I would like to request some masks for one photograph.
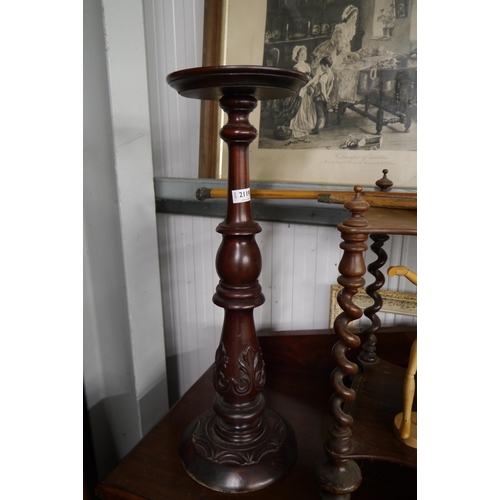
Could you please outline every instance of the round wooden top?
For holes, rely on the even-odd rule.
[[[310,80],[306,74],[300,72],[271,67],[255,66],[206,66],[177,71],[169,74],[166,82],[184,97],[211,100],[219,100],[224,95],[251,95],[259,100],[283,98],[296,95],[303,86]]]

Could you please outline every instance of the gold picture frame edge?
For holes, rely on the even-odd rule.
[[[417,316],[417,294],[405,292],[397,292],[385,290],[378,291],[383,300],[383,305],[380,312],[396,314],[415,317]],[[344,288],[339,285],[331,285],[330,302],[330,309],[329,328],[333,330],[334,322],[337,316],[343,312],[337,301],[338,293]],[[363,309],[372,305],[374,300],[366,293],[365,288],[360,288],[357,293],[353,298],[354,304]]]
[[[224,59],[227,25],[227,16],[228,0],[205,0],[204,5],[203,38],[203,45],[202,66],[215,66],[224,64]],[[200,135],[198,177],[215,179],[217,176],[220,144],[218,127],[214,127],[214,123],[218,123],[220,110],[218,101],[201,100],[200,109],[200,131],[204,131]]]

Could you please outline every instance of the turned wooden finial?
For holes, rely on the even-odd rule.
[[[355,195],[353,199],[345,203],[344,207],[351,212],[351,216],[343,222],[346,226],[361,227],[369,224],[363,216],[364,212],[365,212],[370,208],[370,204],[366,201],[362,199],[361,194],[363,190],[362,186],[356,185],[354,188]]]
[[[389,179],[387,178],[388,170],[389,169],[383,169],[383,176],[381,179],[377,180],[375,184],[379,187],[381,191],[389,191],[393,185],[393,182]]]

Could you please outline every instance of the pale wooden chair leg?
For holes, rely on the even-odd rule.
[[[411,412],[415,394],[415,377],[417,370],[417,339],[415,339],[411,349],[408,367],[405,377],[403,392],[403,412],[395,416],[394,423],[394,430],[399,439],[409,446],[417,449],[417,412]],[[388,269],[388,276],[403,276],[417,286],[417,274],[404,266],[393,266]]]
[[[412,408],[415,392],[415,376],[417,369],[417,339],[415,339],[411,350],[409,363],[405,378],[403,393],[403,409],[402,420],[399,432],[400,437],[404,440],[409,438],[412,421]]]

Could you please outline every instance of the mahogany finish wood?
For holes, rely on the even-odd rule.
[[[383,422],[389,412],[399,413],[402,403],[402,390],[405,371],[384,362],[375,354],[376,332],[381,328],[377,314],[383,303],[378,291],[386,280],[379,271],[388,258],[382,248],[389,234],[417,235],[416,211],[379,209],[369,210],[370,206],[361,196],[362,186],[354,186],[355,197],[344,206],[352,215],[337,227],[341,231],[343,253],[339,266],[340,277],[337,282],[344,287],[338,296],[338,302],[343,311],[334,321],[334,331],[339,339],[333,346],[333,355],[336,366],[331,376],[334,393],[331,399],[331,410],[333,418],[325,444],[326,459],[318,461],[315,471],[322,488],[322,498],[332,500],[349,500],[361,483],[362,477],[360,468],[354,459],[362,457],[374,457],[416,467],[416,451],[401,444],[399,449],[387,449],[386,444],[391,440],[384,432],[385,426]],[[364,256],[368,235],[374,242],[372,246],[378,258],[369,268],[376,281],[366,289],[375,304],[364,311],[354,304],[353,297],[365,283],[364,277],[366,270]],[[348,350],[360,348],[361,336],[348,325],[364,314],[371,320],[371,326],[364,330],[365,343],[356,363],[346,356]],[[367,428],[377,429],[372,440],[367,437]],[[396,387],[400,388],[395,400],[390,399]]]
[[[257,66],[208,66],[177,71],[167,76],[167,83],[175,89],[182,96],[192,98],[218,101],[224,96],[232,96],[236,98],[251,97],[257,100],[278,99],[297,95],[300,89],[309,81],[309,77],[303,73],[295,71],[269,67]],[[237,109],[236,104],[232,109]]]
[[[250,201],[249,145],[257,136],[257,130],[249,123],[249,115],[256,108],[258,99],[277,99],[295,95],[310,79],[300,72],[255,66],[219,66],[187,69],[169,74],[166,81],[181,95],[190,98],[217,100],[228,116],[228,122],[221,128],[220,137],[227,143],[229,156],[226,218],[216,229],[223,236],[216,258],[216,269],[220,278],[213,301],[225,311],[220,343],[215,356],[213,382],[217,393],[212,408],[195,419],[185,431],[180,447],[180,454],[185,470],[194,480],[211,489],[231,493],[249,492],[262,489],[279,480],[293,465],[298,450],[294,431],[284,419],[265,406],[265,400],[261,393],[266,381],[265,369],[253,319],[253,310],[265,301],[258,279],[262,268],[260,251],[255,240],[255,234],[261,231],[261,227],[253,220]]]
[[[363,336],[367,339],[359,356],[362,361],[369,362],[374,362],[377,360],[376,349],[376,332],[381,328],[381,323],[377,314],[383,306],[383,300],[378,291],[382,288],[385,283],[385,278],[380,269],[384,266],[387,261],[387,255],[383,248],[384,243],[390,238],[385,234],[375,234],[370,236],[374,243],[369,247],[377,256],[377,260],[368,265],[368,271],[373,275],[375,279],[370,285],[366,287],[366,292],[374,301],[373,305],[364,310],[364,314],[370,321],[370,325],[364,329]]]
[[[269,379],[262,392],[269,404],[278,409],[295,430],[298,443],[298,457],[289,474],[264,490],[231,496],[248,500],[313,500],[321,498],[317,481],[313,472],[313,462],[323,451],[323,443],[332,420],[328,405],[331,390],[329,374],[335,365],[329,350],[339,338],[327,329],[318,331],[275,332],[273,336],[259,338]],[[185,474],[178,452],[185,426],[210,405],[216,393],[212,381],[212,369],[209,369],[160,421],[100,484],[97,489],[98,497],[103,500],[184,500],[192,499],[215,500],[227,499],[229,495],[205,488]],[[358,459],[358,463],[363,475],[362,484],[353,496],[357,500],[413,500],[417,498],[416,470],[391,463],[375,460]],[[370,392],[365,403],[358,399],[355,411],[361,410],[367,417],[367,423],[364,427],[356,425],[353,432],[354,449],[359,457],[367,454],[362,448],[364,443],[373,444],[382,431],[384,445],[380,451],[381,459],[388,451],[397,456],[401,444],[392,431],[394,416],[390,407],[385,413],[373,412],[373,403],[383,398],[394,403],[399,395],[399,387],[386,387],[385,392],[391,394],[378,394],[379,386],[374,384],[375,392]],[[387,359],[404,368],[408,360],[411,345],[415,337],[415,327],[381,328],[378,335],[378,351]],[[355,359],[357,351],[353,350],[350,354]]]

